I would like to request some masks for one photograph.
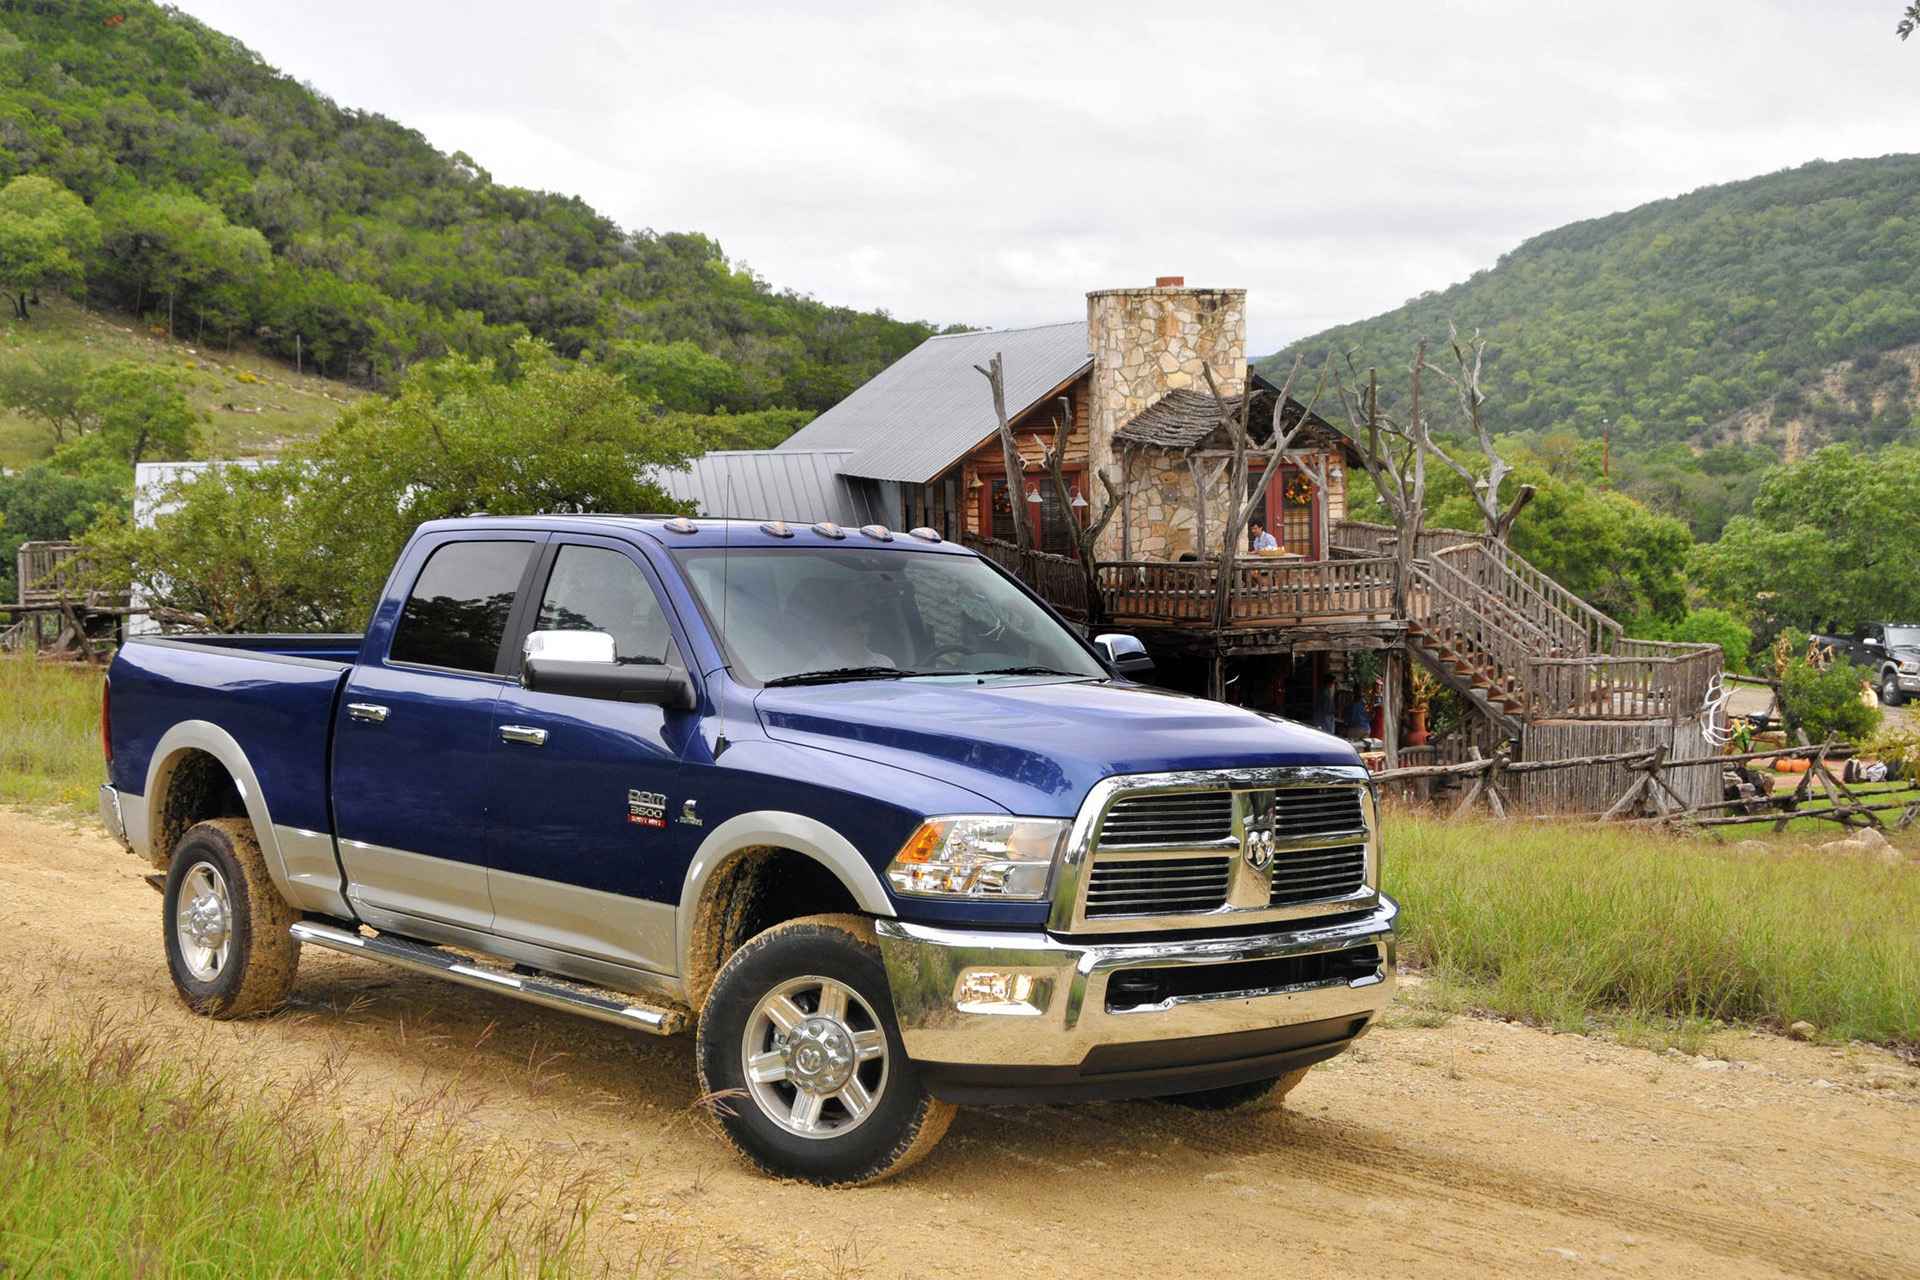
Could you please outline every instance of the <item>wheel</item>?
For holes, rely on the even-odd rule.
[[[183,1000],[195,1012],[218,1019],[242,1018],[272,1011],[283,1003],[293,986],[300,946],[288,931],[298,917],[272,884],[250,824],[243,819],[216,819],[191,826],[175,847],[164,890],[163,932],[171,976]]]
[[[1880,688],[1880,700],[1885,706],[1898,707],[1904,703],[1904,696],[1899,688],[1896,675],[1890,670],[1884,675]]]
[[[1310,1068],[1300,1068],[1280,1076],[1212,1089],[1166,1096],[1166,1101],[1198,1110],[1221,1111],[1253,1110],[1271,1103],[1277,1104],[1305,1079]]]
[[[853,915],[820,915],[784,922],[754,937],[722,965],[700,1016],[697,1053],[702,1093],[724,1104],[718,1111],[722,1128],[741,1153],[770,1173],[830,1187],[870,1183],[902,1171],[926,1154],[945,1132],[955,1110],[926,1093],[900,1039],[879,951],[870,922]]]

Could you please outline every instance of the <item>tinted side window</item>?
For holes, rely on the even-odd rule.
[[[580,630],[605,632],[614,638],[617,662],[661,664],[668,661],[673,644],[667,618],[648,581],[633,561],[620,552],[591,546],[567,545],[559,548],[535,626],[543,630]]]
[[[492,674],[517,590],[535,544],[523,541],[468,541],[449,543],[432,553],[410,593],[390,646],[389,660]]]

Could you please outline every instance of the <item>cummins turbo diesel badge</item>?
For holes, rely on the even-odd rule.
[[[666,797],[662,794],[631,789],[628,793],[628,819],[630,823],[664,828],[665,820]]]

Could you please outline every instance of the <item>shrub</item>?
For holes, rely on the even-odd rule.
[[[1803,729],[1811,741],[1821,741],[1831,733],[1844,741],[1863,742],[1877,731],[1883,718],[1881,708],[1864,697],[1860,674],[1846,662],[1833,660],[1829,650],[1809,651],[1805,635],[1784,631],[1777,641],[1772,654],[1775,675],[1778,680],[1784,721],[1789,732]]]

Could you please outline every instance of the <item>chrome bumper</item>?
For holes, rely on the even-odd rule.
[[[1051,935],[942,928],[887,919],[874,921],[905,1048],[931,1082],[947,1078],[1074,1085],[1104,1077],[1132,1079],[1137,1087],[1081,1096],[1151,1094],[1157,1063],[1178,1063],[1185,1072],[1257,1058],[1271,1066],[1281,1052],[1325,1058],[1373,1025],[1395,989],[1393,924],[1399,908],[1383,896],[1378,907],[1361,918],[1230,937],[1080,943]],[[1218,994],[1172,996],[1153,1003],[1109,1009],[1108,985],[1118,971],[1219,966],[1350,950],[1370,943],[1379,946],[1380,964],[1373,971],[1348,978],[1271,989],[1235,990],[1235,978],[1186,984],[1221,989]],[[1175,1046],[1207,1038],[1213,1046]]]
[[[127,833],[118,791],[110,784],[102,784],[98,794],[98,808],[109,835],[114,839],[131,850],[132,846]]]
[[[1902,673],[1896,673],[1896,684],[1902,692],[1920,692],[1920,675],[1910,675]]]

